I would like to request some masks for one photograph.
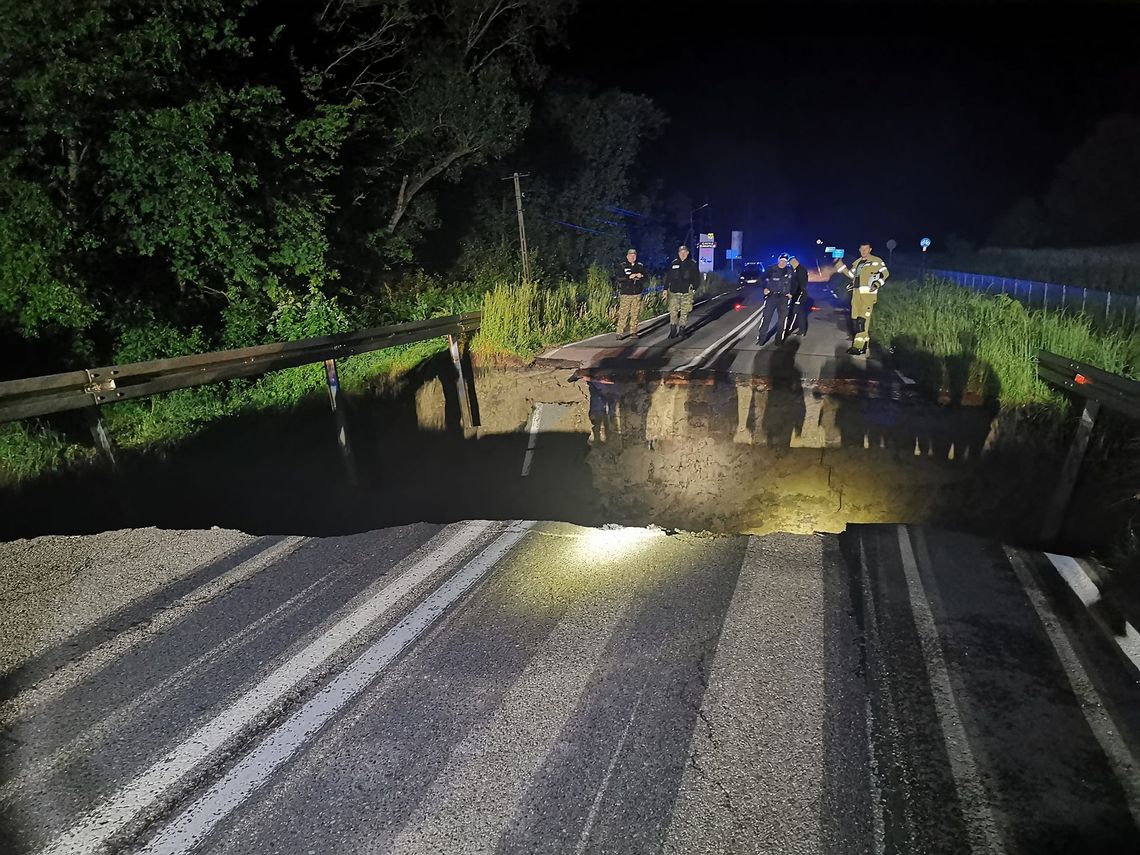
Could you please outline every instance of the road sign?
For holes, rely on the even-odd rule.
[[[730,260],[737,259],[741,257],[741,252],[737,249],[726,249],[726,260]]]
[[[713,272],[714,256],[714,251],[716,244],[713,233],[701,233],[698,245],[699,254],[698,257],[698,266],[701,273]]]
[[[897,246],[897,242],[893,239],[889,239],[886,243],[887,249],[893,251]]]
[[[932,242],[929,237],[923,237],[920,241],[920,245],[924,253],[930,246]]]

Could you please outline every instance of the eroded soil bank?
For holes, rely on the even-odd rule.
[[[989,535],[1010,543],[1039,545],[1040,516],[1049,501],[1064,447],[1064,432],[1024,413],[932,402],[880,388],[824,388],[728,378],[580,377],[569,367],[485,367],[474,372],[479,431],[464,431],[450,362],[438,361],[365,392],[343,396],[352,455],[351,472],[340,456],[328,402],[318,397],[292,412],[250,414],[217,425],[172,449],[128,458],[114,475],[101,467],[43,479],[3,495],[2,539],[155,526],[174,529],[221,527],[256,534],[336,534],[414,522],[483,518],[538,518],[592,525],[611,523],[730,533],[841,531],[848,522],[927,523]],[[1080,549],[1098,543],[1114,493],[1095,484],[1097,460],[1092,460],[1069,526],[1068,545]]]

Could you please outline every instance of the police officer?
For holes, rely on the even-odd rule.
[[[689,254],[689,248],[682,244],[665,275],[665,284],[668,294],[668,308],[670,319],[670,339],[684,335],[689,313],[692,310],[695,292],[700,282],[700,275],[697,263]]]
[[[795,283],[792,293],[787,331],[801,337],[806,334],[807,326],[807,314],[809,307],[807,288],[808,278],[807,269],[801,264],[796,256],[793,254],[789,256],[789,263],[794,273]]]
[[[621,340],[630,336],[638,339],[638,326],[641,307],[641,298],[646,269],[644,265],[637,260],[637,252],[635,248],[629,248],[624,261],[618,265],[615,275],[616,283],[620,291],[616,333],[617,339]]]
[[[868,350],[870,322],[873,309],[878,297],[878,290],[889,276],[889,271],[881,258],[871,254],[871,244],[866,242],[859,245],[859,257],[849,269],[840,258],[836,271],[847,276],[851,281],[847,288],[852,291],[851,313],[853,329],[853,342],[847,353],[851,355],[864,355]]]
[[[765,300],[756,340],[758,344],[764,345],[768,338],[767,334],[774,314],[778,314],[778,324],[776,328],[776,335],[779,341],[783,341],[786,333],[786,325],[790,298],[795,288],[795,275],[793,270],[788,264],[789,256],[784,253],[779,256],[777,266],[767,270],[764,290]]]

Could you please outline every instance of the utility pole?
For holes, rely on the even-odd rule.
[[[516,172],[511,176],[501,180],[513,180],[514,184],[519,231],[520,248],[523,282],[527,284],[530,280],[529,263],[529,256],[523,211],[520,178],[529,176],[529,173],[521,173]]]

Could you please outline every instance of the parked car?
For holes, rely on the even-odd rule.
[[[739,279],[739,286],[752,285],[758,285],[762,282],[764,274],[764,265],[757,263],[746,264],[742,269]]]

